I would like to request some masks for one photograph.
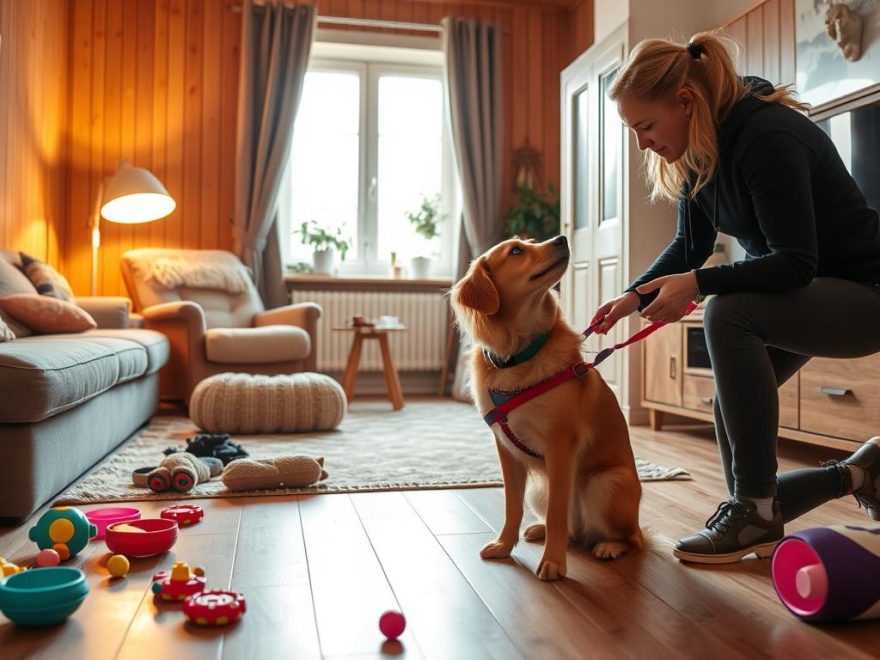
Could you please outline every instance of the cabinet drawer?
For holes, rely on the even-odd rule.
[[[704,412],[712,413],[715,395],[714,381],[712,378],[696,376],[684,374],[682,384],[682,397],[683,407]]]
[[[867,357],[848,360],[838,360],[815,358],[800,370],[800,427],[803,431],[861,441],[878,434],[880,424],[880,354]]]
[[[799,429],[799,374],[795,374],[785,383],[779,389],[779,426],[794,429]]]

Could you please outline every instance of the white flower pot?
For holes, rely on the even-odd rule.
[[[332,275],[334,270],[334,252],[332,249],[313,251],[313,261],[314,273]]]
[[[411,259],[410,266],[411,266],[410,273],[410,278],[422,280],[429,279],[431,259],[427,257],[416,257]]]

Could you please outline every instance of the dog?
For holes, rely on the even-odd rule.
[[[595,369],[588,369],[583,376],[569,380],[509,412],[508,423],[516,438],[538,457],[516,446],[496,424],[492,426],[503,477],[506,516],[498,538],[481,549],[482,559],[507,558],[519,540],[525,498],[536,515],[545,522],[529,526],[522,537],[528,541],[545,540],[543,555],[535,573],[543,581],[558,580],[566,575],[566,556],[569,540],[591,549],[596,558],[613,559],[628,551],[644,547],[644,539],[638,522],[641,491],[625,418],[613,393]],[[582,361],[580,347],[584,337],[564,320],[555,288],[569,264],[570,250],[564,235],[539,243],[514,238],[498,244],[472,262],[465,276],[450,289],[450,300],[459,328],[474,339],[470,386],[476,407],[483,416],[496,407],[489,390],[512,392],[532,386]]]

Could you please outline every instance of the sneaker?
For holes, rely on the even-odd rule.
[[[880,436],[875,436],[870,439],[848,458],[838,461],[834,460],[823,463],[825,467],[836,465],[841,468],[845,492],[853,495],[860,507],[864,507],[869,518],[875,521],[880,521]],[[850,492],[851,477],[848,465],[853,465],[863,469],[865,476],[862,486]]]
[[[762,558],[769,557],[784,534],[784,528],[779,510],[778,503],[774,501],[774,518],[770,522],[764,519],[758,514],[755,504],[746,500],[733,499],[720,504],[717,510],[706,522],[706,528],[697,534],[680,540],[672,552],[680,560],[689,562],[711,564],[733,563],[752,553]]]

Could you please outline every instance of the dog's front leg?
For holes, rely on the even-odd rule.
[[[571,452],[560,451],[558,446],[555,451],[548,449],[545,459],[549,494],[546,521],[546,537],[543,555],[536,571],[537,576],[542,580],[549,581],[560,579],[566,575],[566,555],[568,543],[568,527],[570,502],[573,485],[575,467],[570,459]]]
[[[496,444],[503,478],[505,501],[505,520],[498,539],[485,545],[481,550],[480,554],[483,559],[507,558],[519,539],[519,533],[523,515],[523,505],[527,472],[525,466],[510,453],[496,438]]]

